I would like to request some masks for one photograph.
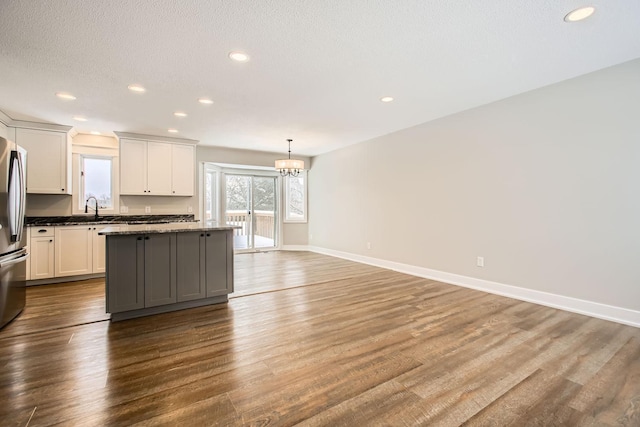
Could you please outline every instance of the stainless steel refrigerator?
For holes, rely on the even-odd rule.
[[[26,266],[26,261],[29,256],[26,249],[26,239],[24,231],[24,223],[26,196],[26,151],[12,142],[0,137],[0,329],[17,316],[25,306]]]

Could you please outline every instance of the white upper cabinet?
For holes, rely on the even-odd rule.
[[[27,193],[36,194],[71,194],[70,141],[66,132],[20,128],[16,128],[15,133],[16,143],[27,150]]]
[[[147,141],[147,175],[148,179],[147,192],[148,195],[171,195],[172,180],[170,172],[172,168],[172,144],[168,143],[156,142]]]
[[[121,137],[120,142],[120,195],[190,196],[194,195],[195,159],[194,155],[195,151],[194,146],[174,143],[127,139]]]
[[[187,145],[172,144],[172,194],[179,196],[192,196],[194,192],[195,162],[195,147]]]
[[[147,145],[146,141],[120,139],[120,194],[125,195],[145,195],[147,191]]]

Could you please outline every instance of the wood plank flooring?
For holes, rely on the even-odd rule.
[[[28,288],[28,306],[23,315],[0,333],[0,426],[92,425],[332,425],[442,425],[513,425],[640,426],[640,329],[475,291],[312,253],[278,253],[236,255],[236,295],[229,303],[114,323],[104,320],[104,284],[100,281]]]

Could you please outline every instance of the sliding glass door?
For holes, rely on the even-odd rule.
[[[225,217],[227,225],[234,225],[239,227],[234,233],[234,248],[238,250],[251,250],[275,248],[277,244],[277,196],[276,192],[277,176],[266,176],[225,173]]]

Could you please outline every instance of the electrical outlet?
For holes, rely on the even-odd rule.
[[[145,213],[151,213],[151,207],[149,206],[145,206]]]
[[[371,243],[369,242],[367,242],[367,249],[370,250],[371,248]]]
[[[126,206],[120,206],[120,213],[128,213],[128,207]]]
[[[478,256],[477,259],[477,266],[480,267],[484,267],[484,257]]]
[[[189,204],[187,211],[188,209],[188,213],[193,213],[193,207],[190,205]]]

